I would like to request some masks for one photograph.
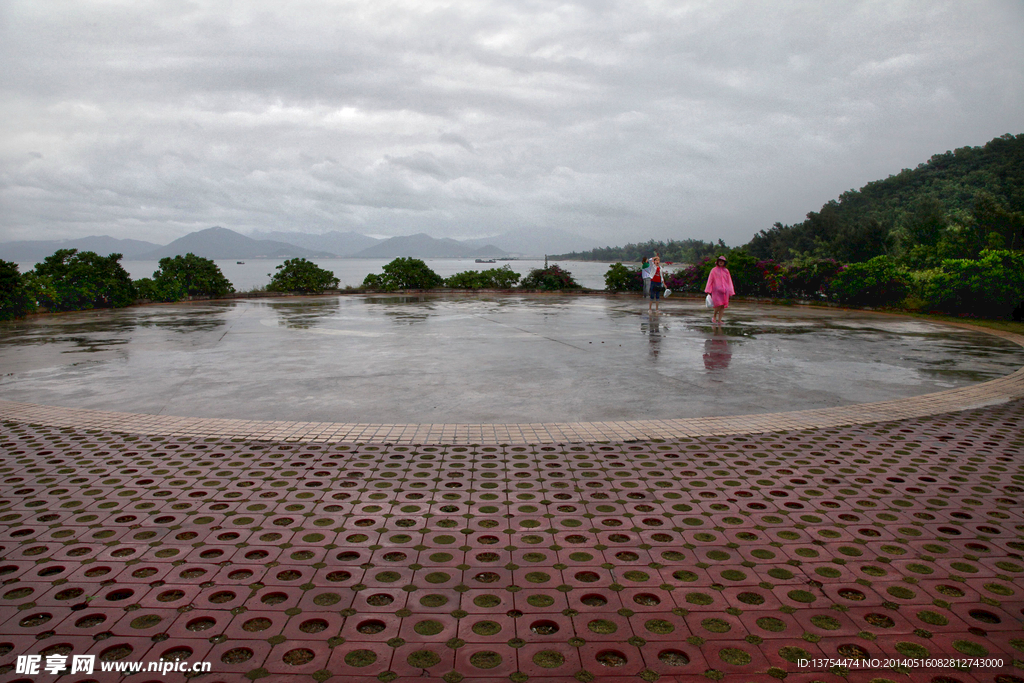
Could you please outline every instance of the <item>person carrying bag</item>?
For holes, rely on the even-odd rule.
[[[651,276],[649,308],[649,313],[653,305],[657,312],[664,285],[664,276],[659,257],[655,255],[652,265],[650,266]]]

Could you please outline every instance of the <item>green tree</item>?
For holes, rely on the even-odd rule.
[[[36,293],[30,283],[35,278],[20,274],[16,263],[0,260],[0,320],[8,320],[18,317],[22,317],[36,308]]]
[[[849,224],[842,227],[835,236],[833,243],[825,252],[833,254],[839,259],[848,262],[861,262],[877,256],[886,254],[891,250],[893,243],[891,232],[885,224],[875,218],[869,218],[856,224]]]
[[[159,260],[159,269],[154,272],[152,280],[147,282],[137,281],[136,285],[140,294],[148,294],[143,298],[149,298],[166,301],[174,301],[193,296],[220,296],[234,291],[234,287],[224,276],[214,261],[189,253],[184,256],[167,257]]]
[[[938,270],[929,272],[927,280],[923,287],[923,297],[931,309],[946,313],[979,317],[1010,318],[1015,308],[1024,302],[1024,253],[1007,250],[987,250],[982,252],[979,259],[946,259]]]
[[[990,192],[982,191],[975,195],[972,213],[978,227],[979,243],[990,248],[1000,249],[1004,248],[1013,249],[1021,248],[1024,244],[1022,240],[1022,228],[1024,228],[1024,212],[1010,210],[1005,199],[997,197]]]
[[[383,266],[381,275],[371,274],[367,276],[363,283],[365,289],[392,291],[407,289],[430,289],[439,287],[444,284],[444,280],[431,269],[421,259],[400,257]]]
[[[643,279],[639,268],[633,269],[626,267],[620,262],[611,265],[604,276],[606,285],[605,289],[609,291],[643,291]]]
[[[888,256],[879,256],[862,263],[850,264],[838,273],[829,285],[830,294],[843,303],[868,306],[889,306],[894,305],[905,299],[910,291],[911,279],[909,272],[899,266],[893,258]]]
[[[75,249],[61,249],[35,266],[35,273],[39,279],[41,304],[50,310],[63,311],[110,307],[123,307],[132,303],[137,295],[129,275],[120,264],[122,254],[114,254],[104,257],[90,251],[80,252]]]
[[[935,197],[925,197],[918,200],[915,204],[912,211],[905,216],[903,222],[903,229],[910,244],[933,246],[937,243],[948,221],[944,204]]]
[[[520,285],[522,289],[547,291],[576,290],[583,288],[574,279],[570,272],[563,270],[557,265],[551,265],[546,268],[532,270],[522,281]]]
[[[272,275],[271,281],[267,287],[268,291],[315,293],[337,288],[339,284],[339,280],[332,271],[322,269],[314,263],[303,258],[287,259],[283,264],[276,266],[277,272]]]
[[[680,240],[658,241],[652,240],[642,243],[630,243],[622,247],[604,247],[581,252],[574,252],[551,256],[555,258],[587,261],[630,262],[638,262],[644,257],[651,257],[656,253],[660,256],[663,263],[695,263],[703,258],[729,250],[721,239],[716,243],[692,239]]]

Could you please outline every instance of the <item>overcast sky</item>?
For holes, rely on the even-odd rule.
[[[354,231],[386,236],[426,232],[437,237],[489,236],[521,226],[565,229],[610,245],[642,240],[697,238],[740,244],[776,221],[792,224],[842,192],[926,161],[932,154],[1024,131],[1024,6],[1022,0],[794,2],[591,0],[585,2],[380,0],[193,0],[3,0],[0,11],[0,241],[108,235],[164,242],[215,224],[236,230]]]

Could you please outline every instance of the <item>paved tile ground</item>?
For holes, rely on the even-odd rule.
[[[638,443],[447,445],[323,443],[117,432],[6,419],[0,432],[0,681],[59,680],[52,674],[25,676],[15,671],[17,655],[96,654],[102,662],[174,660],[211,661],[214,671],[197,680],[224,683],[262,677],[266,681],[589,681],[819,680],[1020,683],[1024,675],[1024,400],[996,406],[892,422],[720,436],[689,436]],[[117,673],[63,675],[61,683],[118,681]],[[906,659],[965,659],[964,666],[906,666]],[[183,679],[144,673],[127,679],[139,683]]]

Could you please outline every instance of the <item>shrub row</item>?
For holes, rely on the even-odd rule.
[[[946,259],[937,268],[921,271],[910,271],[888,256],[878,256],[862,263],[843,264],[833,259],[806,259],[783,264],[770,260],[758,260],[741,250],[735,250],[729,254],[728,266],[738,295],[819,300],[857,306],[914,308],[932,312],[990,318],[1020,317],[1024,298],[1024,252],[1004,250],[983,250],[978,259]],[[670,289],[683,292],[702,293],[714,261],[709,258],[667,276],[666,283]],[[642,283],[639,269],[631,269],[621,264],[612,264],[605,277],[608,291],[641,291]]]
[[[556,265],[532,270],[520,283],[520,275],[507,266],[481,271],[464,271],[446,278],[439,276],[420,259],[410,258],[398,258],[383,266],[381,274],[368,274],[361,285],[365,289],[375,291],[394,291],[402,289],[429,289],[441,287],[456,289],[510,289],[517,286],[522,289],[550,291],[583,289],[568,272]]]
[[[68,311],[125,307],[139,299],[158,301],[175,301],[194,296],[216,296],[233,292],[234,288],[213,261],[190,254],[161,259],[153,277],[133,281],[120,263],[122,254],[99,255],[94,252],[62,248],[22,275],[16,264],[0,260],[0,320],[21,317],[40,308],[52,311]]]
[[[824,300],[859,306],[900,306],[950,314],[992,318],[1020,317],[1024,302],[1024,251],[986,250],[976,259],[946,259],[937,268],[911,272],[886,255],[862,263],[842,264],[832,259],[805,259],[786,264],[757,259],[740,249],[729,253],[729,268],[738,295]],[[0,320],[22,316],[41,307],[55,311],[124,307],[139,298],[157,301],[177,301],[188,297],[225,295],[235,290],[213,261],[190,254],[162,259],[152,277],[133,281],[120,263],[121,254],[102,255],[65,248],[54,253],[26,274],[20,274],[16,264],[0,260]],[[384,266],[382,274],[369,274],[363,282],[363,289],[383,291],[445,287],[459,289],[520,289],[550,291],[582,289],[569,272],[555,265],[533,270],[523,279],[508,266],[481,271],[465,271],[443,279],[418,258],[398,258]],[[286,260],[271,277],[268,291],[320,292],[338,287],[339,281],[332,273],[303,258]],[[666,276],[666,284],[675,291],[701,293],[714,262],[710,258]],[[641,271],[616,263],[605,274],[607,291],[641,291]]]

